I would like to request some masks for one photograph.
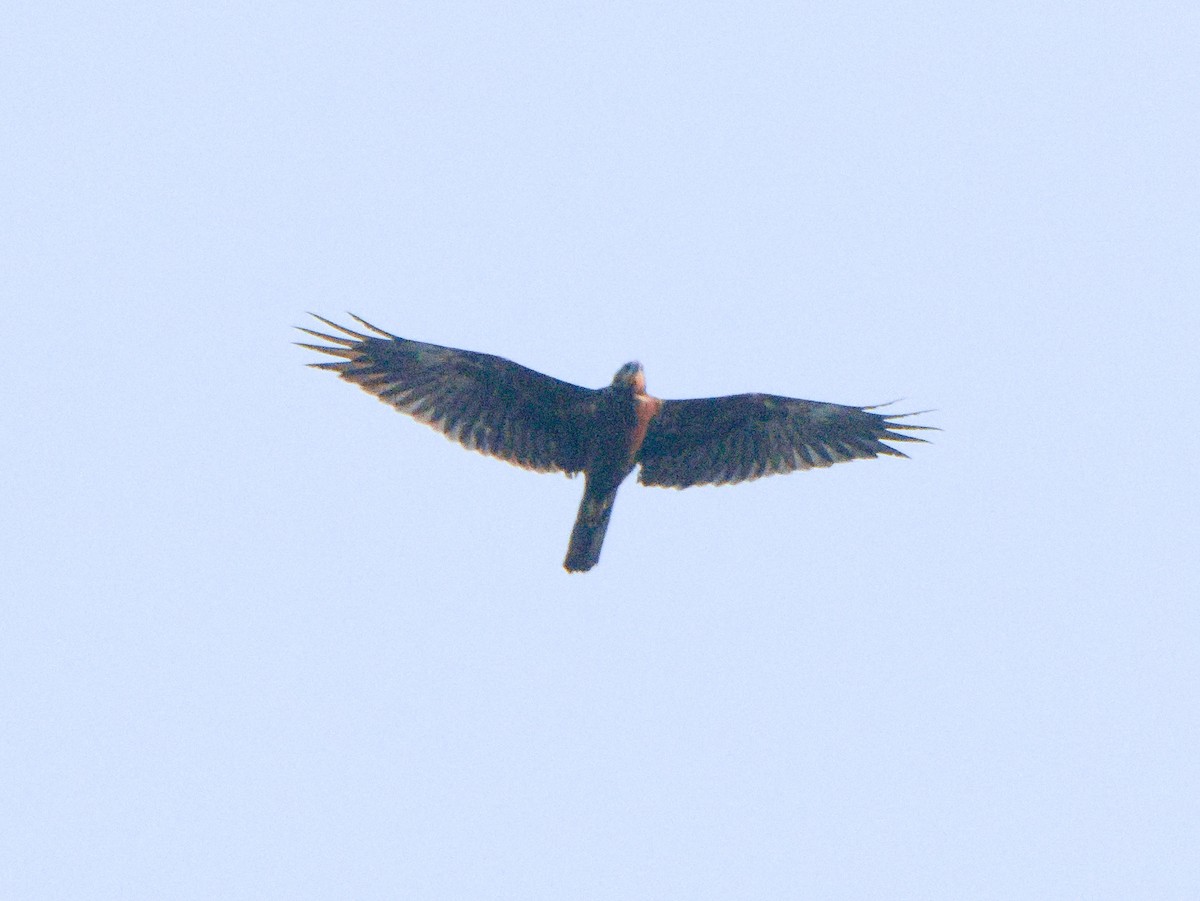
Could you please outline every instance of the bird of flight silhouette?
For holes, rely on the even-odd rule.
[[[618,488],[633,469],[640,466],[638,480],[642,485],[681,488],[699,485],[720,485],[881,455],[907,456],[884,442],[923,442],[903,431],[933,428],[895,421],[918,413],[887,415],[870,412],[878,407],[857,407],[757,393],[710,398],[666,400],[648,395],[641,363],[625,363],[606,387],[593,390],[565,382],[497,356],[411,340],[392,335],[350,314],[369,334],[357,332],[312,314],[337,334],[299,329],[332,345],[299,345],[341,359],[308,365],[330,371],[470,449],[540,472],[584,473],[585,487],[563,566],[569,572],[588,571],[597,564]]]

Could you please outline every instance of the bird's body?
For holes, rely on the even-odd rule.
[[[350,338],[303,329],[307,333],[339,346],[301,345],[343,360],[309,365],[330,370],[466,447],[536,471],[585,475],[585,488],[564,564],[569,572],[589,570],[597,563],[618,487],[639,464],[641,484],[677,488],[706,484],[724,484],[878,455],[906,456],[882,441],[922,441],[894,430],[930,428],[893,422],[901,416],[884,416],[863,408],[761,394],[665,401],[647,394],[641,364],[625,363],[608,387],[592,390],[564,382],[496,356],[403,339],[353,317],[375,335],[364,335],[315,317]]]
[[[597,563],[618,488],[633,469],[650,424],[661,408],[663,402],[646,394],[644,376],[640,364],[628,363],[616,374],[612,384],[596,393],[585,453],[585,489],[570,540],[564,568],[571,572],[588,570]]]

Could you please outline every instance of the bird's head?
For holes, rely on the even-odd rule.
[[[614,376],[611,386],[629,389],[637,393],[645,393],[645,380],[643,366],[638,362],[634,361],[624,364]]]

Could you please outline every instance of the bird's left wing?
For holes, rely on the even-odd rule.
[[[864,408],[760,394],[745,394],[725,397],[663,401],[661,411],[651,420],[637,459],[642,464],[638,480],[645,485],[681,488],[690,486],[731,484],[768,475],[831,465],[838,462],[886,455],[907,456],[883,441],[923,441],[895,430],[927,429],[932,427],[903,424],[893,421],[909,414],[888,416],[871,412],[872,406]]]
[[[598,392],[555,379],[500,357],[400,338],[353,317],[374,336],[355,332],[313,314],[319,321],[348,337],[300,329],[337,347],[304,344],[300,346],[344,359],[339,362],[308,364],[317,368],[329,370],[468,448],[535,471],[575,473],[583,469],[584,422]]]

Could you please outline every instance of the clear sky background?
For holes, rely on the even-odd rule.
[[[1200,586],[1196,395],[1200,380],[1200,8],[1193,3],[448,3],[18,3],[3,14],[0,189],[5,344],[0,445],[0,897],[16,899],[1200,898]],[[945,430],[906,459],[861,462],[728,488],[622,489],[599,568],[570,577],[560,567],[583,482],[523,471],[463,450],[307,363],[315,356],[290,345],[307,309],[343,320],[348,309],[399,335],[496,353],[581,385],[600,387],[626,359],[643,361],[651,392],[670,398],[762,391],[859,405],[894,400]]]

